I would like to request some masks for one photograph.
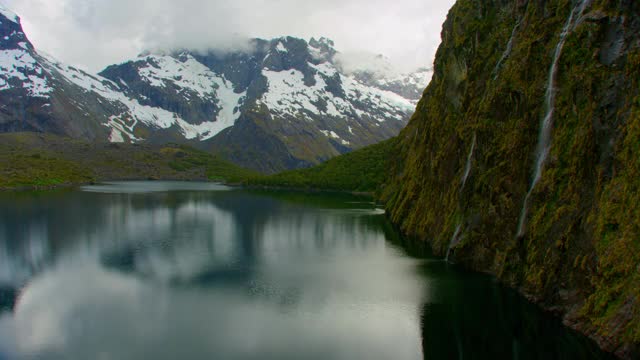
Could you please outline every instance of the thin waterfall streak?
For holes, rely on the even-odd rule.
[[[583,13],[586,8],[590,3],[593,0],[581,0],[580,5],[577,16],[576,15],[575,20],[571,26],[570,32],[571,31],[573,31],[577,25],[581,23]]]
[[[477,139],[477,135],[478,134],[474,133],[471,147],[468,155],[464,173],[461,180],[460,191],[463,189],[470,174],[472,165],[472,160],[476,145]],[[458,242],[461,229],[462,225],[462,220],[457,226],[455,231],[450,240],[446,254],[445,261],[449,263],[449,258],[451,250]]]
[[[467,157],[467,160],[461,184],[461,190],[463,189],[467,181],[471,171],[473,155],[475,150],[477,138],[476,134],[475,132],[473,136],[472,145],[470,151]]]
[[[449,262],[449,258],[451,250],[456,244],[457,246],[459,234],[463,223],[459,223],[457,226],[455,231],[450,240],[445,259],[446,262]]]
[[[529,191],[526,196],[524,202],[519,218],[518,223],[517,237],[519,238],[523,236],[524,236],[526,217],[528,210],[528,206],[529,198],[531,194],[531,191]]]
[[[503,62],[509,57],[513,48],[513,42],[517,31],[520,25],[520,20],[518,20],[513,29],[509,40],[508,41],[506,48],[501,57],[497,63],[493,71],[493,79],[495,80],[498,78],[499,74],[500,66],[501,68]]]
[[[556,87],[555,88],[559,60],[561,56],[567,37],[574,28],[574,19],[579,19],[582,15],[589,0],[581,0],[578,7],[572,9],[560,35],[560,37],[555,49],[553,60],[548,75],[548,79],[545,97],[545,106],[546,112],[541,124],[536,151],[536,160],[534,176],[528,191],[525,197],[518,224],[517,236],[520,237],[524,235],[529,204],[529,200],[533,191],[541,178],[543,169],[550,151],[551,145],[551,136],[555,103]]]

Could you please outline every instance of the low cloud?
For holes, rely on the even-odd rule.
[[[322,2],[302,2],[295,0],[240,0],[236,1],[184,0],[178,1],[166,0],[1,0],[21,15],[26,32],[37,48],[41,49],[64,61],[96,71],[107,65],[134,57],[144,50],[181,48],[230,50],[246,47],[246,39],[253,37],[268,38],[287,35],[305,38],[325,36],[335,40],[337,49],[345,53],[365,53],[385,54],[394,65],[403,69],[430,66],[440,40],[441,25],[454,0],[397,0],[393,2],[386,0],[326,0]]]
[[[375,54],[368,52],[363,52],[354,51],[350,52],[341,52],[336,55],[335,59],[345,73],[349,74],[358,71],[367,71],[377,75],[388,76],[400,75],[405,69],[398,68],[398,66],[394,66],[389,59],[381,54]]]

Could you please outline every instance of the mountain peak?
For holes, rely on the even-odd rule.
[[[0,14],[10,21],[17,24],[20,24],[20,17],[1,3],[0,4]]]
[[[325,37],[322,37],[316,40],[316,39],[312,37],[309,42],[309,49],[311,54],[313,58],[321,62],[328,61],[332,61],[337,53],[335,49],[335,45],[334,41]]]
[[[0,3],[0,50],[6,50],[33,51],[33,46],[27,38],[22,28],[19,17],[12,11]]]
[[[335,45],[334,41],[328,38],[324,37],[320,37],[319,39],[314,39],[316,38],[312,37],[309,42],[309,45],[312,47],[320,49],[320,48],[325,47],[329,47],[333,48]]]

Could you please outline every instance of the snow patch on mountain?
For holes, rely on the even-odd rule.
[[[234,90],[233,84],[222,76],[220,76],[213,79],[217,87],[215,95],[218,100],[218,105],[220,109],[216,121],[208,123],[209,128],[202,128],[201,132],[203,141],[214,136],[221,131],[229,127],[233,126],[240,116],[240,108],[245,100],[247,92],[237,93]]]
[[[210,121],[195,125],[187,123],[181,124],[181,128],[186,131],[185,135],[189,139],[197,138],[202,141],[209,139],[225,129],[233,126],[241,114],[239,109],[246,97],[246,91],[242,93],[235,93],[231,82],[227,81],[222,77],[213,79],[217,85],[216,96],[220,110],[215,121]]]
[[[320,115],[326,115],[337,118],[361,117],[368,114],[380,123],[390,118],[400,120],[405,120],[406,114],[412,111],[415,106],[411,101],[391,92],[369,87],[361,83],[354,78],[338,75],[347,96],[346,100],[332,94],[327,89],[327,84],[322,76],[315,75],[315,86],[305,86],[303,73],[294,69],[279,72],[263,69],[262,73],[268,80],[269,91],[263,95],[262,101],[273,111],[292,116],[302,114],[306,111]],[[334,67],[327,63],[317,65],[309,64],[328,79],[334,77],[338,72]],[[381,116],[372,115],[371,109],[378,109],[382,111]]]
[[[287,53],[288,51],[286,47],[284,46],[282,42],[278,42],[278,44],[276,48],[276,50],[282,53]]]
[[[265,68],[262,73],[267,79],[269,88],[268,92],[263,95],[263,102],[273,111],[294,116],[306,110],[319,115],[321,112],[313,102],[318,100],[322,95],[323,90],[319,83],[312,87],[307,87],[304,83],[304,76],[299,70],[280,71],[282,72],[272,71]]]
[[[268,106],[270,110],[282,114],[286,114],[291,116],[304,115],[304,110],[317,115],[326,115],[338,118],[346,118],[348,114],[352,114],[357,111],[350,103],[341,98],[333,96],[326,89],[327,84],[322,77],[315,75],[315,86],[307,86],[304,82],[304,75],[299,70],[290,70],[277,72],[264,69],[262,73],[268,80],[269,91],[263,95],[262,101]]]
[[[0,91],[21,87],[25,89],[29,96],[35,97],[48,98],[52,90],[47,81],[42,68],[34,57],[27,51],[20,49],[0,50]]]
[[[159,108],[140,104],[137,100],[127,97],[121,90],[119,86],[111,81],[101,77],[92,75],[73,67],[63,65],[53,59],[48,59],[50,63],[63,77],[67,81],[78,86],[88,92],[93,92],[108,101],[118,104],[125,109],[121,114],[110,117],[108,122],[104,125],[112,129],[109,141],[116,142],[125,141],[125,137],[133,141],[141,140],[134,135],[135,126],[140,122],[155,128],[166,129],[177,126],[186,139],[194,139],[205,140],[211,138],[224,129],[233,125],[239,116],[237,108],[246,94],[235,94],[232,85],[223,78],[215,77],[210,78],[209,86],[212,90],[211,96],[217,96],[221,110],[216,121],[206,121],[195,125],[187,122],[175,113]],[[204,88],[204,84],[199,82],[189,82],[194,79],[201,80],[187,71],[180,71],[184,76],[184,84],[189,85],[191,90],[198,87]],[[170,64],[170,68],[176,68],[172,62],[166,59],[160,63]],[[187,66],[195,67],[191,64]]]
[[[326,62],[316,65],[310,63],[309,66],[328,77],[332,77],[336,75],[339,71],[333,65],[327,62]]]
[[[326,137],[330,137],[336,139],[340,139],[340,136],[336,133],[334,131],[324,130],[320,130]]]
[[[125,142],[125,139],[123,135],[127,134],[126,135],[130,141],[134,142],[138,140],[133,133],[134,129],[137,124],[136,120],[132,121],[130,126],[124,120],[126,118],[124,113],[118,116],[111,116],[108,121],[105,125],[112,129],[109,138],[109,142],[120,143]]]
[[[328,130],[320,130],[320,131],[325,137],[334,139],[339,141],[342,145],[346,146],[350,145],[350,142],[343,139],[339,136],[336,132]]]
[[[165,87],[170,83],[186,91],[184,96],[188,96],[187,92],[191,91],[195,93],[202,99],[212,99],[215,92],[214,84],[216,75],[205,66],[188,54],[183,61],[170,56],[161,56],[149,55],[141,60],[148,62],[148,65],[139,69],[139,75],[153,86],[160,87]]]

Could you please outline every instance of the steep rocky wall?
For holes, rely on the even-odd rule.
[[[640,2],[633,0],[608,1],[598,0],[458,0],[442,28],[442,43],[436,56],[434,76],[407,128],[400,135],[397,162],[383,196],[388,205],[391,218],[407,233],[429,242],[436,253],[445,255],[451,243],[450,259],[477,270],[489,272],[563,318],[566,323],[593,337],[606,349],[624,357],[639,356],[640,332]],[[535,178],[542,122],[551,113],[548,155],[542,157],[540,179]],[[555,85],[550,104],[549,83]],[[555,72],[550,68],[558,54]],[[517,236],[522,213],[522,233]],[[567,33],[558,51],[564,29]]]

